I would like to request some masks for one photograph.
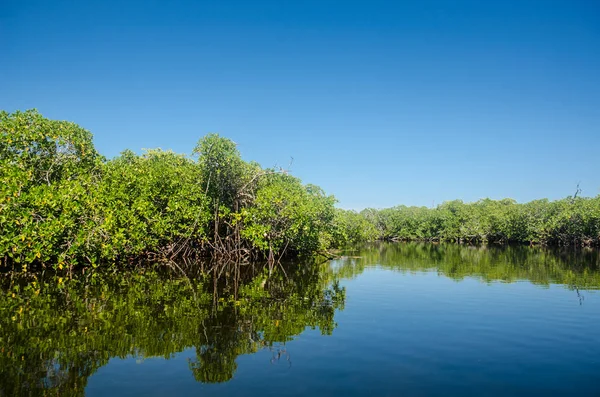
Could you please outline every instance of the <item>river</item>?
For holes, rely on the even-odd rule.
[[[600,395],[600,293],[600,260],[597,250],[550,250],[533,247],[477,247],[447,244],[380,243],[345,252],[340,258],[322,264],[298,262],[280,266],[271,274],[259,266],[246,265],[238,272],[225,269],[219,279],[186,271],[186,277],[146,269],[66,278],[31,276],[26,283],[5,280],[0,305],[2,312],[0,336],[0,396],[27,395],[144,396],[178,395],[229,396],[461,396]]]

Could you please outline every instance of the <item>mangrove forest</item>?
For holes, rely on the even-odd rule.
[[[366,209],[359,212],[336,208],[336,199],[317,186],[304,183],[284,168],[265,168],[256,163],[243,160],[234,142],[217,134],[203,136],[189,155],[154,149],[138,154],[128,149],[108,160],[95,150],[91,133],[74,123],[47,119],[35,110],[0,113],[0,256],[4,269],[28,270],[50,267],[59,270],[144,262],[168,262],[208,258],[240,261],[263,260],[275,262],[281,259],[319,254],[329,255],[332,250],[358,243],[379,240],[448,241],[462,243],[515,243],[557,246],[597,246],[600,241],[600,196],[592,198],[575,195],[556,201],[543,199],[521,204],[510,199],[496,200],[485,199],[472,203],[449,201],[434,208],[398,206],[386,209]]]

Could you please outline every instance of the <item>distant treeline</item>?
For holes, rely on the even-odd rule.
[[[588,198],[574,196],[555,201],[545,199],[519,204],[511,199],[495,200],[485,199],[472,203],[464,203],[459,200],[446,202],[434,208],[399,206],[382,210],[366,209],[359,213],[349,212],[345,215],[348,219],[347,234],[353,238],[364,240],[376,239],[398,241],[450,241],[466,243],[520,243],[562,246],[597,246],[600,242],[600,196]]]
[[[359,213],[335,208],[336,199],[315,185],[306,185],[282,168],[262,168],[258,163],[243,161],[234,142],[213,133],[201,138],[190,156],[159,150],[149,150],[140,156],[128,150],[108,161],[95,150],[91,133],[71,122],[49,120],[33,110],[13,113],[0,112],[0,258],[5,266],[51,265],[60,269],[76,265],[95,266],[102,263],[123,263],[142,259],[167,260],[205,256],[240,260],[263,259],[276,260],[282,257],[316,253],[354,243],[379,239],[396,240],[445,240],[465,242],[520,242],[563,245],[597,245],[600,237],[600,198],[570,198],[553,202],[542,200],[520,205],[509,199],[500,201],[484,200],[469,205],[458,201],[445,203],[433,209],[401,206],[382,210],[367,209]]]

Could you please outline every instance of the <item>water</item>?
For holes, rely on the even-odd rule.
[[[600,395],[600,293],[600,260],[596,251],[555,252],[529,247],[492,248],[417,244],[380,244],[347,253],[346,257],[319,266],[295,265],[270,276],[259,269],[246,269],[238,282],[172,278],[149,272],[82,280],[42,283],[43,291],[36,294],[35,288],[6,291],[1,300],[0,363],[0,395],[43,395],[129,396],[196,395],[245,396],[305,395],[334,396],[441,396]]]

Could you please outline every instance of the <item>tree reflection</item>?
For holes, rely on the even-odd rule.
[[[125,273],[88,273],[69,280],[58,277],[43,278],[31,275],[23,280],[4,275],[0,279],[0,396],[32,395],[61,396],[83,395],[89,377],[112,358],[171,357],[189,347],[196,350],[188,365],[196,381],[208,383],[227,382],[235,376],[238,356],[266,349],[271,350],[270,363],[290,366],[292,360],[285,344],[309,327],[329,336],[335,328],[334,313],[344,308],[345,292],[337,280],[357,276],[367,267],[376,265],[399,272],[436,271],[440,274],[457,280],[472,276],[486,282],[528,280],[538,285],[561,284],[576,291],[582,303],[581,289],[600,289],[600,261],[597,250],[553,251],[533,247],[470,247],[448,244],[375,244],[349,253],[349,255],[322,265],[296,263],[272,273],[258,265],[224,267],[218,271],[194,273],[194,266],[180,266],[176,276],[153,270],[136,269]]]
[[[600,256],[598,250],[585,248],[580,250],[563,250],[524,246],[468,246],[455,244],[407,243],[375,243],[350,252],[350,256],[344,256],[332,262],[331,267],[332,276],[350,278],[362,273],[367,266],[378,266],[395,271],[408,272],[436,271],[441,275],[457,280],[472,277],[478,278],[485,282],[510,282],[525,280],[539,285],[562,284],[569,288],[590,289],[600,289]]]
[[[0,308],[3,314],[0,320],[0,396],[27,395],[83,395],[89,377],[112,358],[161,356],[167,359],[189,347],[195,347],[196,357],[188,363],[196,380],[207,383],[226,382],[233,377],[237,368],[236,359],[243,354],[250,354],[288,341],[308,327],[319,328],[323,334],[330,334],[335,327],[334,312],[343,306],[345,291],[316,265],[294,266],[294,271],[269,273],[256,266],[233,281],[231,277],[204,276],[199,278],[174,277],[154,271],[133,271],[129,273],[83,276],[69,280],[52,278],[42,281],[36,277],[20,284],[4,279],[5,284],[0,296]]]

